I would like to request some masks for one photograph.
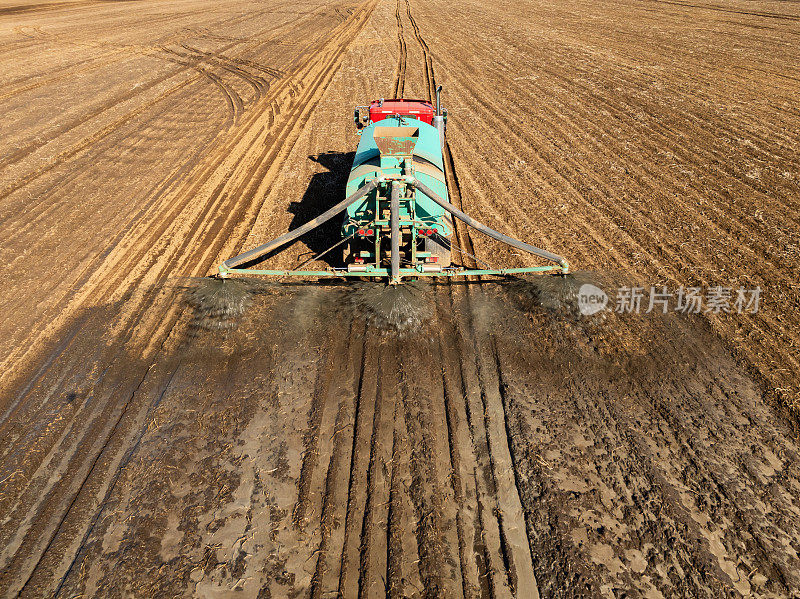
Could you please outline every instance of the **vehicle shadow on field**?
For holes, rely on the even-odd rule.
[[[290,230],[297,228],[323,213],[344,199],[347,181],[355,152],[326,152],[316,155],[310,155],[309,159],[323,166],[326,170],[313,175],[301,200],[290,204],[289,211],[295,215],[290,225]],[[342,215],[337,215],[321,226],[316,228],[298,239],[309,247],[309,253],[303,256],[303,261],[326,250],[341,240]],[[342,253],[338,247],[320,259],[330,266],[342,266]]]
[[[313,175],[301,200],[289,204],[288,211],[295,215],[287,231],[292,231],[320,215],[344,199],[347,181],[355,152],[327,152],[316,155],[309,155],[309,159],[328,169]],[[240,268],[250,268],[263,263],[300,241],[309,248],[301,255],[295,267],[331,247],[341,240],[341,229],[343,214],[338,214],[326,223],[310,231],[289,244],[280,247],[256,259],[238,266]],[[318,267],[324,263],[330,266],[341,266],[343,262],[341,248],[336,248],[315,263],[309,264],[309,268]]]

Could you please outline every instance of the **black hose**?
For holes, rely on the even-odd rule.
[[[562,257],[555,254],[530,245],[498,232],[475,220],[463,212],[441,198],[428,187],[417,180],[418,179],[414,179],[409,183],[418,190],[427,196],[433,201],[469,226],[490,237],[516,248],[557,263],[564,269],[568,269],[568,262]]]
[[[374,179],[344,200],[314,219],[291,231],[267,243],[224,261],[222,265],[225,268],[234,268],[239,265],[249,262],[274,250],[290,242],[311,230],[323,224],[344,210],[353,203],[359,200],[376,188],[380,183],[379,179]]]

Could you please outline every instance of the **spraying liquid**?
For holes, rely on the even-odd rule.
[[[221,279],[205,277],[195,280],[193,284],[187,287],[186,300],[195,310],[193,325],[198,328],[213,330],[229,330],[236,327],[238,318],[244,313],[251,303],[256,289],[252,281],[244,279]]]
[[[586,271],[577,271],[566,276],[558,275],[537,276],[529,277],[518,277],[502,283],[502,288],[520,310],[527,312],[542,309],[551,312],[559,312],[574,316],[578,316],[578,297],[579,291],[584,284],[598,284],[598,276],[594,273]]]
[[[419,330],[434,314],[434,309],[429,292],[429,284],[418,281],[414,281],[394,286],[376,282],[363,282],[354,284],[345,295],[345,302],[357,314],[363,315],[370,325],[385,331],[407,333]]]
[[[366,319],[370,326],[385,332],[409,334],[419,331],[435,316],[436,311],[430,284],[422,281],[410,281],[398,286],[372,281],[352,283],[342,287],[343,293],[337,294],[339,307]],[[213,330],[232,330],[252,303],[255,296],[279,285],[271,285],[255,279],[222,279],[205,277],[196,279],[186,287],[186,300],[194,310],[193,326],[200,329]],[[521,311],[528,312],[542,310],[573,316],[578,316],[578,292],[583,284],[599,282],[596,273],[580,271],[566,276],[550,276],[518,277],[499,284],[504,293]],[[312,293],[309,297],[316,311],[325,296]]]

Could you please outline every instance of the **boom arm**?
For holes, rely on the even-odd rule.
[[[441,198],[427,186],[423,184],[415,178],[408,182],[418,190],[427,196],[441,207],[466,224],[486,235],[513,247],[557,263],[561,266],[565,273],[568,272],[569,266],[568,262],[562,257],[555,254],[520,241],[498,232],[475,220],[448,202]]]
[[[280,276],[286,275],[299,276],[328,276],[389,277],[391,283],[399,283],[402,276],[443,276],[504,275],[554,271],[560,270],[562,275],[569,273],[569,264],[563,257],[520,241],[498,232],[477,221],[440,197],[432,190],[414,177],[406,176],[391,178],[381,176],[371,181],[350,196],[321,215],[305,224],[267,243],[224,261],[219,267],[220,275],[224,277],[230,274],[254,274]],[[392,236],[391,269],[365,267],[354,272],[343,269],[333,269],[316,271],[240,269],[236,267],[256,259],[291,242],[309,231],[323,224],[344,210],[351,204],[361,199],[380,185],[391,184],[391,229]],[[399,231],[398,220],[400,187],[402,183],[412,186],[464,223],[486,235],[513,247],[556,263],[559,266],[548,266],[473,270],[461,268],[448,268],[436,270],[425,268],[399,268]]]
[[[381,181],[380,179],[374,179],[347,198],[321,215],[299,227],[267,243],[224,261],[220,267],[220,271],[227,270],[256,259],[296,239],[311,230],[323,224],[346,209],[349,205],[361,199],[378,186]]]

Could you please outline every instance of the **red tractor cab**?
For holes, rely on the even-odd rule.
[[[354,118],[356,124],[360,128],[392,116],[399,115],[405,117],[415,118],[430,125],[434,125],[434,118],[437,114],[436,109],[432,103],[426,100],[414,99],[381,99],[372,101],[368,106],[360,106],[356,108]]]
[[[428,124],[432,124],[435,111],[433,104],[425,100],[405,99],[394,99],[384,100],[376,100],[371,102],[369,108],[369,113],[370,121],[375,122],[386,118],[393,115],[399,115],[418,119]]]

